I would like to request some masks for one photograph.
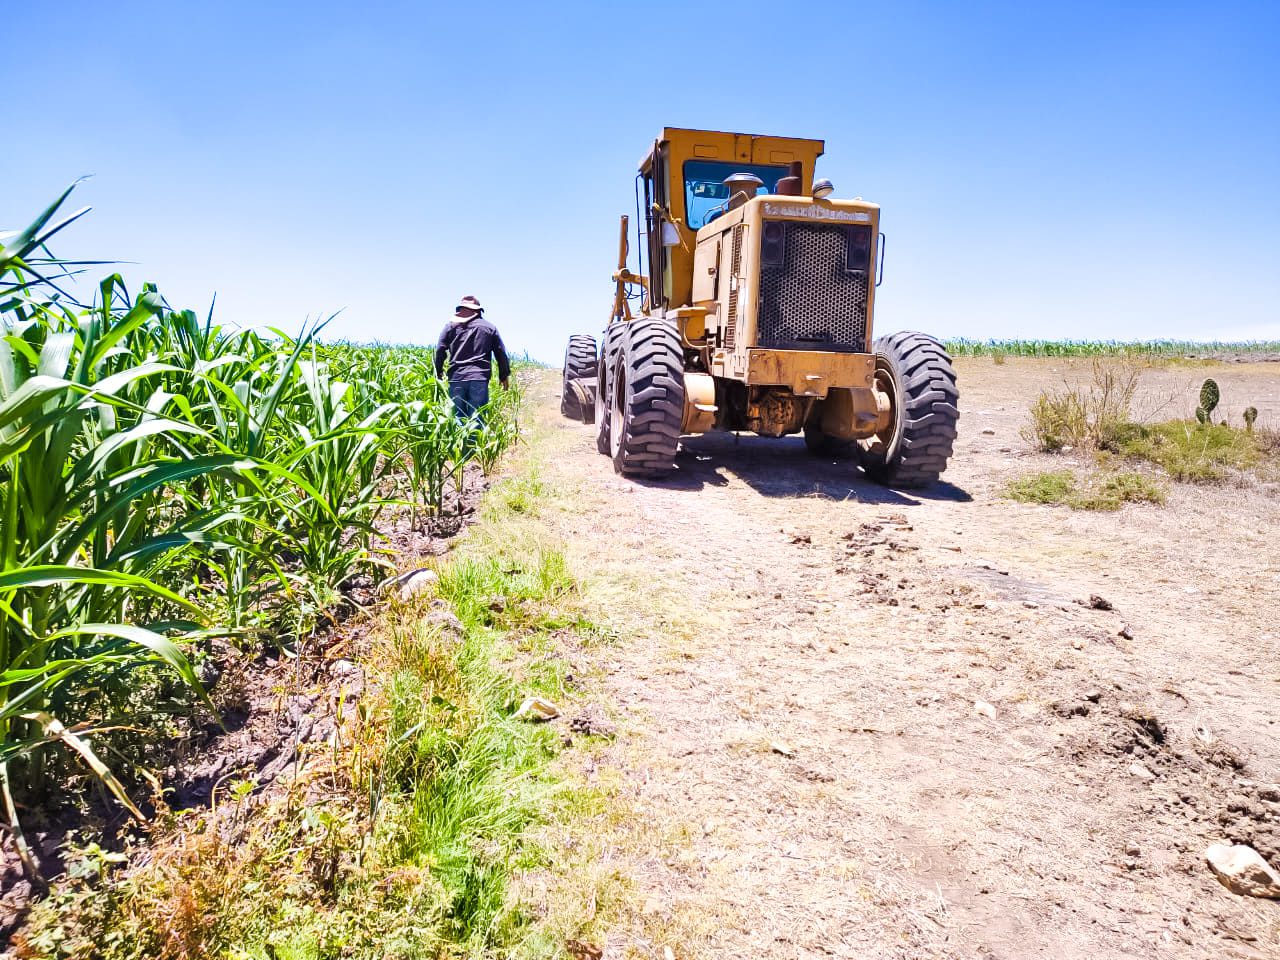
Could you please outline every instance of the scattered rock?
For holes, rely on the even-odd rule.
[[[438,576],[434,570],[427,568],[420,568],[386,579],[379,587],[379,592],[385,594],[393,592],[401,602],[407,602],[433,588],[438,581]]]
[[[1105,611],[1110,611],[1114,609],[1113,604],[1105,598],[1096,594],[1092,594],[1089,598],[1087,605],[1090,609]]]
[[[1215,844],[1206,849],[1205,857],[1218,880],[1232,892],[1244,896],[1280,899],[1280,875],[1262,857],[1255,849],[1246,845]]]
[[[1090,707],[1089,703],[1081,701],[1060,700],[1051,704],[1052,710],[1060,716],[1068,718],[1079,716],[1083,717],[1088,715],[1090,711]]]
[[[1146,765],[1139,762],[1134,762],[1129,766],[1128,770],[1130,774],[1140,779],[1150,781],[1155,779],[1155,775]]]
[[[360,672],[359,667],[349,660],[340,659],[333,662],[330,667],[330,674],[335,677],[340,677],[354,675]]]
[[[805,534],[793,534],[791,537],[791,543],[796,544],[811,544],[812,540],[811,535]]]
[[[770,748],[772,752],[776,753],[789,758],[794,758],[796,754],[795,750],[788,744],[782,741],[775,740],[770,743]]]
[[[987,436],[995,436],[996,431],[992,429],[985,429],[981,431],[982,435]]]
[[[975,702],[974,707],[975,712],[989,718],[995,718],[997,713],[996,708],[991,704],[985,701],[980,700]]]
[[[1125,850],[1125,854],[1130,857],[1139,857],[1141,854],[1141,848],[1136,843],[1132,843],[1127,844]]]
[[[1040,605],[1037,601],[1026,599],[1022,601],[1022,605],[1028,609],[1038,609]]]
[[[1121,715],[1139,728],[1153,744],[1164,744],[1166,737],[1166,732],[1159,718],[1149,709],[1143,706],[1130,703],[1121,704]]]
[[[1085,693],[1084,698],[1087,701],[1091,703],[1098,703],[1102,697],[1102,691],[1094,689]]]
[[[465,632],[462,622],[452,611],[443,607],[434,610],[425,618],[426,622],[439,628],[443,632],[453,635],[455,639],[461,639]]]
[[[1122,638],[1128,640],[1134,640],[1134,634],[1127,624],[1122,626],[1118,632],[1118,635]]]
[[[587,736],[598,736],[608,738],[616,737],[616,725],[611,721],[596,707],[589,706],[570,721],[569,728],[572,732]]]
[[[1071,642],[1072,647],[1077,650],[1083,650],[1085,646],[1085,641],[1079,638],[1074,638]]]
[[[526,719],[538,722],[544,722],[560,717],[560,710],[551,702],[542,697],[535,696],[525,699],[513,715],[513,719]]]
[[[218,683],[222,675],[222,666],[212,657],[207,657],[200,663],[198,674],[200,682],[206,691],[211,691]]]

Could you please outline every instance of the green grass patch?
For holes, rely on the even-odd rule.
[[[1126,503],[1164,503],[1166,494],[1163,486],[1145,475],[1135,472],[1108,473],[1083,480],[1070,470],[1040,471],[1014,480],[1007,485],[1005,495],[1009,498],[1021,502],[1068,506],[1076,510],[1116,511]]]
[[[1221,481],[1231,473],[1257,472],[1261,475],[1274,474],[1277,466],[1274,454],[1267,454],[1267,436],[1260,431],[1249,431],[1222,424],[1201,424],[1194,420],[1165,422],[1146,426],[1136,426],[1131,435],[1118,444],[1116,449],[1121,455],[1155,463],[1177,480],[1204,483]]]

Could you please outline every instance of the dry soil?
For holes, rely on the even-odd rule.
[[[607,837],[610,854],[635,891],[634,906],[606,943],[606,955],[802,958],[823,957],[1175,958],[1280,956],[1280,904],[1230,894],[1208,871],[1202,853],[1214,841],[1247,842],[1280,865],[1280,742],[1276,737],[1280,592],[1280,500],[1274,487],[1173,487],[1168,503],[1097,514],[1013,503],[1000,496],[1008,478],[1063,462],[1035,452],[1020,436],[1029,403],[1044,385],[1089,374],[1086,362],[961,360],[961,432],[946,482],[923,492],[893,492],[868,482],[848,463],[811,458],[800,441],[709,435],[685,443],[674,478],[649,484],[622,480],[594,449],[593,428],[557,418],[555,377],[533,388],[545,444],[543,477],[567,507],[552,517],[590,591],[628,639],[584,654],[603,679],[599,693],[621,727],[615,744],[583,761],[588,777],[614,777],[629,812]],[[1212,373],[1222,386],[1224,416],[1253,403],[1272,427],[1280,420],[1280,365],[1154,367],[1143,372],[1142,405],[1186,415],[1202,378]]]

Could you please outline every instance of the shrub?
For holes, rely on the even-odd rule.
[[[1089,384],[1066,384],[1059,390],[1042,392],[1030,408],[1031,423],[1023,432],[1024,438],[1045,452],[1058,452],[1068,447],[1114,450],[1137,429],[1131,418],[1131,404],[1140,377],[1136,369],[1095,362]]]

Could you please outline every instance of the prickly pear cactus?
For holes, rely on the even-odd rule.
[[[1212,414],[1221,399],[1218,384],[1210,377],[1204,381],[1201,388],[1199,397],[1200,403],[1195,412],[1196,418],[1203,427],[1212,424]]]
[[[1210,417],[1220,401],[1220,392],[1216,381],[1210,378],[1205,380],[1201,387],[1200,396],[1200,405]]]
[[[1243,418],[1245,421],[1247,432],[1252,433],[1258,413],[1256,407],[1250,406],[1243,411]]]

